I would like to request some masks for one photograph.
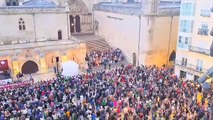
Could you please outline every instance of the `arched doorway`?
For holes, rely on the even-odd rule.
[[[80,16],[78,14],[76,17],[76,32],[81,32],[80,20]]]
[[[22,67],[22,73],[25,74],[30,74],[35,73],[39,71],[38,66],[34,61],[28,60],[30,61],[25,62]]]
[[[62,31],[60,30],[58,30],[58,40],[61,40],[62,38]]]
[[[74,18],[71,14],[70,16],[70,32],[73,33],[74,33],[75,29],[74,31]]]
[[[170,53],[169,61],[174,61],[176,56],[176,52],[173,50],[171,54]]]

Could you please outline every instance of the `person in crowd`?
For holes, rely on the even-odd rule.
[[[93,51],[89,53],[87,53],[85,59],[88,63],[88,64],[92,64],[92,66],[97,66],[104,65],[105,69],[107,65],[110,64],[117,63],[123,61],[124,59],[124,57],[120,49],[119,48],[115,48],[117,49],[113,49],[104,51]],[[112,65],[108,65],[110,66]]]
[[[108,71],[104,70],[70,77],[61,77],[61,79],[53,79],[36,83],[22,87],[5,91],[4,90],[0,91],[0,120],[11,119],[17,119],[24,120],[28,119],[37,120],[43,119],[50,120],[56,119],[61,120],[141,120],[157,120],[161,119],[170,120],[176,119],[193,120],[213,120],[212,112],[213,104],[212,93],[206,93],[199,89],[201,87],[195,82],[177,78],[172,72],[171,70],[164,67],[160,68],[153,66],[136,66],[128,65],[120,68],[116,68]]]

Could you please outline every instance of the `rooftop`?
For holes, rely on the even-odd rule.
[[[9,14],[26,13],[35,13],[40,12],[38,13],[45,12],[65,12],[69,11],[65,8],[67,7],[61,6],[57,6],[54,2],[50,2],[46,0],[30,0],[26,2],[23,2],[21,5],[17,6],[0,6],[0,14]]]
[[[108,12],[118,13],[120,14],[135,15],[146,14],[147,11],[144,9],[146,9],[142,3],[140,2],[130,3],[108,2],[102,2],[95,5],[94,4],[94,9],[97,10]],[[156,5],[152,5],[153,8],[150,9],[157,9],[155,13],[153,14],[160,15],[168,15],[172,14],[179,15],[179,13],[181,2],[180,0],[160,0]]]
[[[48,1],[44,0],[31,0],[26,2],[25,2],[19,7],[49,7],[47,8],[53,7],[57,7],[55,3],[53,2]]]

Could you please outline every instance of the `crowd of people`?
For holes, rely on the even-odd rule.
[[[86,56],[85,60],[86,60],[88,65],[90,68],[96,66],[104,65],[106,69],[107,64],[108,65],[111,66],[112,64],[120,62],[124,60],[124,57],[121,50],[118,48],[114,49],[113,49],[102,51],[93,51],[89,53],[86,54]]]
[[[13,90],[3,91],[0,92],[0,120],[11,119],[10,118],[24,120],[28,119],[35,120],[39,120],[43,119],[48,120],[125,120],[203,120],[213,120],[212,111],[213,106],[212,101],[212,93],[208,93],[202,92],[202,90],[196,82],[180,79],[175,76],[172,69],[168,69],[164,67],[160,68],[153,66],[139,66],[135,67],[131,65],[130,65],[110,70],[104,70],[96,72],[74,76],[68,78],[64,77],[32,84],[21,88],[17,88]]]

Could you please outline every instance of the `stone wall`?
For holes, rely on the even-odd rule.
[[[65,13],[56,14],[52,13],[42,13],[38,14],[1,14],[0,17],[0,25],[2,29],[0,29],[0,42],[4,42],[13,41],[18,42],[25,41],[32,42],[36,41],[53,40],[57,40],[58,38],[58,31],[61,30],[62,32],[62,38],[64,39],[68,39],[69,35],[67,18],[67,14]],[[22,19],[24,23],[23,25],[25,26],[25,30],[19,30],[19,25],[20,19]]]

